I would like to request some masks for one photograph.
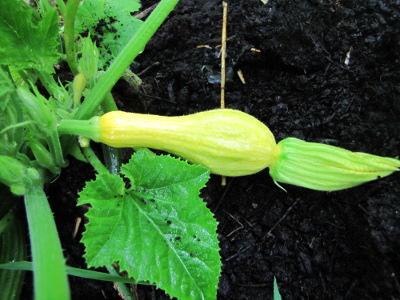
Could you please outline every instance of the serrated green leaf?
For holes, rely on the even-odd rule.
[[[102,201],[108,201],[114,198],[120,197],[124,194],[125,190],[125,185],[121,177],[117,175],[105,174],[98,174],[95,181],[90,181],[86,183],[85,189],[82,190],[79,195],[80,195],[77,205],[81,205],[85,204],[90,203],[93,207],[97,205],[103,205]]]
[[[80,195],[79,205],[88,202],[93,206],[86,215],[90,220],[83,238],[86,249],[85,257],[89,266],[96,267],[111,264],[118,260],[121,270],[127,270],[129,275],[139,281],[148,281],[155,284],[173,297],[181,299],[215,299],[221,267],[216,229],[218,224],[199,196],[199,191],[205,184],[210,174],[204,167],[191,165],[169,156],[156,156],[144,150],[137,152],[127,165],[122,166],[122,173],[127,179],[134,180],[135,185],[121,193],[121,187],[125,185],[124,180],[116,175],[99,175],[96,181],[88,183]]]
[[[99,68],[104,69],[121,50],[126,45],[137,29],[141,26],[143,22],[131,16],[131,14],[139,10],[140,4],[138,0],[85,0],[80,5],[77,16],[76,25],[76,31],[81,34],[88,34],[94,37],[100,52]]]
[[[41,19],[38,14],[34,9],[30,7],[22,0],[2,0],[0,3],[0,35],[2,39],[0,46],[0,65],[7,65],[15,67],[17,69],[22,69],[31,68],[50,73],[53,72],[53,66],[57,61],[60,56],[56,49],[58,45],[58,16],[55,8],[45,13]]]

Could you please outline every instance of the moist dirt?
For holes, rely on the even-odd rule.
[[[270,0],[266,6],[260,0],[228,1],[226,107],[242,110],[256,117],[269,127],[278,141],[291,137],[338,146],[351,150],[392,157],[400,155],[400,72],[400,1],[366,1]],[[272,299],[274,276],[277,280],[282,299],[400,299],[400,227],[399,174],[394,175],[350,189],[336,192],[321,192],[285,185],[286,193],[272,182],[267,169],[252,176],[227,178],[227,186],[221,186],[220,176],[213,176],[201,194],[219,223],[218,229],[223,267],[217,299]],[[200,0],[181,0],[176,9],[159,30],[131,68],[144,81],[138,93],[122,79],[112,92],[120,108],[127,111],[167,115],[182,115],[220,107],[220,54],[222,15],[222,1]],[[79,242],[84,225],[80,224],[78,234],[73,237],[76,219],[83,216],[84,209],[76,206],[77,193],[84,187],[84,181],[94,178],[94,171],[86,165],[71,159],[70,165],[49,188],[50,201],[54,212],[68,265],[84,268],[83,247]],[[121,299],[110,283],[70,277],[73,299]],[[163,292],[153,287],[137,286],[138,299],[170,299]],[[143,8],[148,8],[157,1],[142,1]],[[242,72],[245,83],[240,80],[237,72]]]

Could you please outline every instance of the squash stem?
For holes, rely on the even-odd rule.
[[[88,120],[78,120],[66,119],[62,120],[58,126],[58,132],[60,135],[65,134],[73,135],[77,135],[92,139],[97,142],[100,140],[99,121],[99,117],[94,117]]]

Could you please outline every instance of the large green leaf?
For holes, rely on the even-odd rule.
[[[141,150],[134,155],[128,164],[122,167],[121,173],[125,175],[125,180],[118,175],[100,174],[95,181],[89,182],[80,194],[79,204],[90,203],[92,207],[86,215],[89,219],[83,239],[86,249],[85,257],[89,266],[98,267],[118,261],[121,268],[138,281],[148,281],[155,284],[173,297],[181,299],[215,299],[221,267],[216,229],[218,224],[199,196],[199,191],[205,184],[209,177],[209,172],[204,167],[192,165],[169,156],[156,156],[148,150]]]
[[[85,35],[90,35],[95,42],[100,52],[99,68],[104,70],[129,41],[137,29],[144,23],[138,19],[134,18],[131,14],[139,10],[140,4],[138,0],[85,0],[80,5],[77,16],[76,27],[76,32]]]
[[[58,17],[56,9],[54,8],[45,13],[42,17],[32,8],[27,5],[23,0],[0,0],[0,35],[1,39],[0,48],[0,65],[8,65],[20,69],[32,68],[51,73],[53,70],[53,66],[57,61],[60,55],[57,51],[58,41]]]

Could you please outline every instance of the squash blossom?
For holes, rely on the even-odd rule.
[[[352,152],[338,147],[322,144],[308,142],[293,138],[286,138],[277,144],[272,133],[265,125],[255,118],[245,113],[230,109],[217,109],[184,116],[172,117],[114,111],[86,121],[72,120],[63,120],[59,126],[59,133],[75,134],[84,136],[113,147],[146,147],[165,151],[181,157],[193,163],[206,166],[212,173],[227,176],[240,176],[254,174],[268,167],[275,184],[286,183],[317,190],[328,191],[344,189],[386,176],[400,169],[400,163],[398,159],[378,156],[364,153]]]

